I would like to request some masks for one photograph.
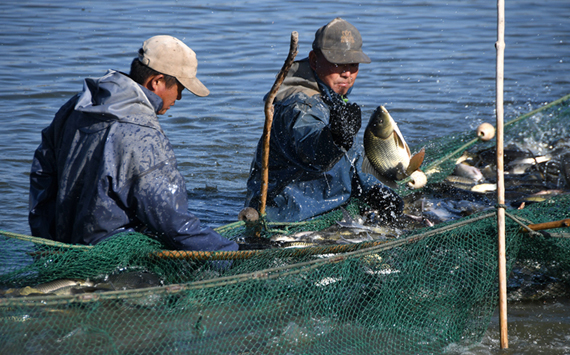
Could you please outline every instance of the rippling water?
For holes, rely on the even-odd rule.
[[[99,77],[109,68],[128,72],[130,62],[145,39],[158,34],[170,34],[183,40],[197,53],[199,64],[198,76],[212,92],[209,97],[199,98],[187,93],[160,121],[176,152],[191,200],[190,208],[205,223],[214,227],[234,221],[243,203],[250,162],[263,127],[264,118],[262,97],[270,89],[288,51],[291,31],[299,32],[299,60],[307,55],[316,29],[339,15],[360,29],[364,42],[364,50],[372,59],[372,64],[362,65],[351,99],[362,105],[365,121],[375,107],[382,104],[392,112],[408,142],[417,144],[429,139],[475,128],[482,121],[494,122],[495,77],[496,3],[492,1],[338,1],[212,1],[207,6],[181,1],[52,1],[1,2],[0,7],[0,113],[4,122],[0,137],[0,229],[27,234],[28,174],[33,153],[40,141],[40,131],[51,122],[54,114],[69,97],[81,90],[83,77]],[[506,1],[505,116],[507,120],[561,97],[570,91],[570,3],[566,0]],[[568,353],[570,312],[561,307],[565,316],[544,324],[531,316],[545,305],[524,306],[522,314],[535,330],[516,332],[511,348],[525,347],[524,353]],[[496,353],[498,334],[492,327],[477,353]]]

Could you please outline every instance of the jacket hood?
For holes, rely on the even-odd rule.
[[[308,57],[304,59],[293,63],[287,75],[277,93],[275,101],[280,101],[290,96],[299,92],[303,92],[310,97],[320,93],[318,84],[313,71],[310,66]]]
[[[85,113],[89,113],[91,117],[98,117],[101,121],[108,122],[119,120],[122,122],[132,123],[152,127],[157,127],[158,123],[155,109],[148,96],[153,95],[157,97],[160,107],[162,104],[162,100],[152,92],[145,93],[142,86],[131,79],[126,75],[114,70],[109,70],[105,75],[99,78],[88,78],[84,80],[83,90],[75,106],[75,110]],[[136,111],[136,115],[131,114]]]

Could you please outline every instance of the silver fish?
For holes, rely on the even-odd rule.
[[[476,182],[471,179],[466,177],[453,175],[450,175],[445,178],[445,182],[455,187],[463,190],[470,191],[478,193],[488,193],[486,192],[496,191],[498,185],[491,183],[481,183],[477,184]]]
[[[362,171],[373,175],[385,184],[393,188],[397,187],[395,181],[404,179],[420,168],[423,161],[425,153],[424,149],[412,156],[409,148],[396,123],[388,112],[383,106],[379,106],[373,113],[365,130],[364,137],[364,143],[365,157],[362,166]]]
[[[72,279],[59,279],[54,281],[37,285],[33,287],[27,286],[20,289],[10,289],[6,291],[6,295],[17,296],[39,295],[43,294],[60,295],[71,295],[75,289],[83,287],[90,287],[94,285],[94,283],[88,280]]]
[[[352,229],[359,231],[365,231],[370,230],[369,227],[365,226],[351,217],[347,210],[341,207],[340,209],[341,209],[343,215],[343,219],[342,220],[337,222],[338,225],[345,228]]]
[[[283,245],[284,248],[303,248],[307,247],[316,246],[319,244],[317,243],[301,241],[297,241],[295,242],[288,242]]]
[[[489,183],[483,183],[473,186],[471,189],[472,192],[481,193],[486,193],[494,191],[498,190],[497,189],[497,184]]]
[[[75,287],[84,287],[93,286],[93,282],[88,280],[74,279],[60,279],[50,282],[41,284],[34,287],[34,288],[42,293],[57,293],[62,290]]]
[[[360,222],[351,217],[347,210],[341,207],[341,210],[343,215],[343,219],[336,224],[351,231],[352,233],[357,234],[369,232],[379,234],[386,233],[382,229],[371,226],[365,226]],[[345,238],[340,237],[343,239]]]
[[[308,231],[300,232],[290,235],[277,235],[270,238],[271,242],[278,247],[292,248],[307,247],[319,245],[348,244],[376,240],[385,240],[389,238],[395,238],[396,231],[387,227],[380,227],[363,225],[364,221],[359,218],[352,218],[348,212],[342,207],[343,218],[334,225],[319,231]]]
[[[450,175],[445,178],[444,182],[462,190],[471,190],[472,187],[476,185],[476,182],[472,179],[468,177],[461,176],[455,175]]]
[[[466,163],[462,162],[457,164],[456,165],[453,174],[457,176],[460,176],[468,178],[475,182],[478,182],[483,180],[484,178],[482,172],[477,168]]]

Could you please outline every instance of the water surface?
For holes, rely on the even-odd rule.
[[[49,124],[58,108],[82,88],[83,77],[100,77],[109,68],[128,72],[130,62],[144,40],[154,35],[167,34],[180,38],[196,51],[199,62],[198,76],[211,91],[210,97],[199,98],[188,93],[159,120],[173,145],[191,198],[189,207],[204,223],[214,227],[235,221],[245,196],[245,185],[253,152],[262,131],[264,118],[262,97],[270,89],[288,51],[291,31],[299,32],[299,60],[308,54],[316,29],[339,15],[360,29],[364,42],[364,49],[373,62],[362,66],[351,99],[362,105],[364,123],[377,105],[385,105],[392,113],[409,143],[416,144],[437,137],[473,129],[482,122],[494,122],[495,81],[496,3],[491,1],[338,1],[211,1],[207,6],[181,1],[128,1],[29,1],[23,2],[5,1],[0,4],[0,83],[0,113],[3,123],[0,141],[0,229],[27,234],[28,176],[33,153],[40,141],[40,131]],[[512,119],[570,92],[570,2],[564,0],[506,1],[505,65],[505,119]],[[517,308],[517,318],[531,323],[531,328],[514,325],[510,353],[568,353],[570,312],[554,303],[555,313],[544,312],[544,304],[528,304]],[[497,353],[497,332],[492,325],[482,345],[474,353]]]

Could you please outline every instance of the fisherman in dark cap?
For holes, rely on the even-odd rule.
[[[354,144],[355,137],[361,127],[361,109],[359,105],[349,102],[348,98],[357,77],[360,63],[371,63],[370,59],[362,50],[362,39],[358,30],[350,23],[340,18],[336,18],[316,32],[309,58],[294,62],[276,96],[274,106],[274,116],[270,139],[269,166],[269,179],[266,212],[270,221],[301,221],[347,204],[351,196],[366,196],[365,200],[376,208],[386,211],[386,215],[394,217],[402,212],[403,205],[402,198],[369,175],[358,172],[357,163],[360,157]],[[252,163],[247,186],[246,206],[258,208],[260,204],[262,147],[261,139]]]
[[[181,96],[185,88],[197,96],[207,96],[210,92],[196,77],[198,63],[194,52],[180,40],[171,36],[161,35],[152,37],[145,41],[131,64],[130,75],[110,69],[103,77],[85,80],[82,91],[61,107],[51,124],[42,131],[42,141],[34,156],[30,178],[30,203],[29,222],[32,235],[65,243],[93,245],[121,232],[143,231],[155,236],[172,249],[185,250],[238,250],[237,244],[224,238],[212,229],[202,227],[200,221],[189,210],[184,178],[179,171],[173,150],[158,121],[157,115],[164,114]]]

